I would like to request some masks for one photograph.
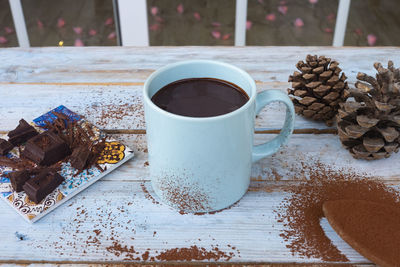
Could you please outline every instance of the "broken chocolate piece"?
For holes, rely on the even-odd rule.
[[[22,154],[25,157],[40,165],[48,166],[59,161],[63,159],[67,156],[71,154],[70,148],[64,140],[51,131],[46,131],[29,140],[26,144],[25,148]]]
[[[87,146],[86,145],[82,145],[82,146],[75,148],[71,156],[71,161],[70,159],[71,166],[79,170],[84,170],[87,165],[89,157],[91,152]]]
[[[47,170],[44,170],[36,176],[30,179],[24,184],[23,189],[28,196],[30,200],[37,204],[41,202],[44,198],[60,185],[64,180],[64,178],[56,172],[51,171]]]
[[[10,150],[12,150],[14,146],[9,142],[6,140],[0,138],[0,155],[4,155],[3,156],[7,154]]]
[[[35,128],[30,125],[23,119],[21,119],[18,126],[13,130],[8,133],[9,140],[8,141],[14,145],[14,146],[19,145],[25,142],[34,136],[35,136],[39,133],[35,130]]]
[[[21,170],[23,171],[15,171],[8,174],[9,177],[11,182],[12,188],[17,192],[23,191],[23,186],[27,180],[28,181],[31,178],[29,172],[25,170]]]

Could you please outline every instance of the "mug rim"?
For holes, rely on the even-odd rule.
[[[256,85],[254,79],[245,71],[240,68],[228,63],[223,62],[214,60],[185,60],[174,63],[168,64],[158,69],[151,74],[146,80],[144,84],[143,91],[143,96],[144,100],[149,106],[151,108],[169,117],[182,120],[201,121],[208,121],[219,120],[234,116],[237,114],[242,112],[252,105],[255,100],[257,92],[256,91]],[[180,115],[169,112],[162,109],[152,102],[149,96],[149,85],[159,74],[177,66],[189,64],[195,64],[197,63],[205,63],[217,65],[233,69],[238,72],[248,80],[250,84],[250,90],[251,94],[248,101],[244,105],[237,109],[228,113],[216,116],[206,117],[193,117]]]

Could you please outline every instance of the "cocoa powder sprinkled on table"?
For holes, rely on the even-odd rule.
[[[163,197],[180,211],[181,214],[185,214],[186,211],[206,210],[209,209],[209,199],[207,195],[200,189],[195,185],[187,186],[180,183],[178,179],[172,179],[175,177],[168,177],[171,179],[165,179],[160,185],[160,189],[163,193]]]
[[[140,185],[143,192],[144,192],[145,196],[146,199],[151,200],[153,204],[160,204],[150,193],[147,189],[145,184],[143,183],[140,184]]]
[[[101,232],[101,230],[97,229],[93,230],[93,232],[98,236]]]
[[[157,260],[162,261],[201,261],[206,260],[213,261],[224,260],[228,261],[236,254],[232,251],[228,252],[221,251],[217,246],[212,246],[212,248],[208,250],[206,248],[193,245],[187,248],[176,248],[168,249],[158,253],[158,254],[154,256],[150,256],[151,252],[148,248],[144,253],[140,254],[133,246],[121,245],[118,241],[114,241],[111,246],[106,247],[106,250],[111,253],[118,257],[123,257],[127,260],[144,261],[150,260],[151,261]],[[233,246],[231,250],[236,250]]]
[[[147,261],[149,258],[149,253],[150,255],[149,251],[147,251],[142,254],[142,259],[143,261]]]
[[[177,248],[169,249],[161,253],[155,257],[157,260],[164,261],[192,261],[199,260],[197,261],[206,260],[213,260],[215,261],[223,259],[224,260],[230,260],[234,254],[233,252],[228,254],[220,250],[216,247],[213,247],[210,251],[202,247],[198,247],[194,245],[188,248]]]
[[[112,253],[116,256],[123,256],[128,260],[134,260],[138,261],[142,258],[138,256],[139,252],[135,251],[134,247],[132,246],[128,247],[126,244],[125,246],[121,245],[118,241],[113,241],[113,242],[112,246],[106,247],[106,250],[111,253]]]
[[[318,162],[314,165],[303,163],[303,171],[309,175],[307,180],[291,186],[284,190],[291,194],[278,206],[276,212],[278,222],[283,223],[284,228],[280,236],[289,243],[287,245],[293,255],[310,258],[311,257],[319,258],[325,261],[348,261],[347,257],[331,242],[320,225],[320,221],[323,216],[322,204],[326,201],[331,200],[348,199],[365,200],[390,205],[396,205],[400,200],[400,196],[399,192],[383,183],[365,175],[357,173],[349,169],[335,170]]]
[[[96,105],[90,106],[86,108],[85,113],[88,116],[95,116],[94,124],[101,127],[107,126],[110,122],[119,121],[126,117],[139,118],[137,125],[133,125],[134,127],[139,128],[144,128],[144,117],[143,104],[140,102],[132,100],[132,102],[128,103],[111,104],[103,105]]]

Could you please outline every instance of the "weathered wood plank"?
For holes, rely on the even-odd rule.
[[[85,116],[92,122],[101,128],[108,129],[145,129],[143,105],[142,102],[142,85],[70,85],[48,84],[0,84],[0,94],[2,102],[0,106],[0,131],[7,131],[13,129],[20,119],[24,118],[29,121],[38,116],[62,104],[76,112]],[[256,126],[257,130],[268,130],[279,129],[283,124],[285,113],[285,107],[281,104],[273,103],[262,111],[256,121]],[[295,125],[296,129],[305,129],[309,128],[322,129],[327,129],[326,124],[309,121],[297,115]],[[284,90],[287,88],[279,83],[269,85],[268,88]],[[259,91],[267,89],[266,84],[258,84]]]
[[[233,252],[231,262],[272,263],[322,263],[317,259],[300,259],[290,254],[279,234],[282,227],[274,218],[273,210],[285,196],[281,189],[301,178],[302,163],[313,164],[317,162],[337,168],[348,168],[371,175],[390,183],[400,185],[399,154],[387,159],[371,162],[355,160],[341,146],[338,137],[330,134],[316,135],[295,134],[289,144],[278,153],[253,165],[251,188],[242,200],[232,208],[213,215],[198,216],[187,214],[183,215],[162,204],[156,204],[142,189],[142,183],[150,190],[145,137],[143,134],[114,135],[136,149],[136,157],[34,225],[29,225],[4,203],[0,202],[2,213],[0,223],[0,262],[20,263],[38,261],[68,263],[73,262],[130,262],[132,256],[125,252],[120,255],[110,248],[114,240],[122,245],[133,246],[139,261],[145,260],[142,256],[148,249],[151,257],[169,248],[197,246],[209,249],[214,246],[227,253]],[[287,78],[293,72],[295,63],[309,53],[329,56],[338,60],[352,84],[358,71],[374,74],[372,64],[376,61],[386,62],[389,58],[400,64],[400,48],[393,47],[375,48],[287,47],[178,47],[125,48],[64,48],[0,49],[0,99],[0,132],[12,129],[22,116],[28,120],[62,103],[80,113],[104,129],[143,132],[144,128],[141,100],[141,89],[144,81],[152,71],[166,64],[184,59],[215,59],[234,64],[246,70],[256,81],[259,90],[272,89],[284,90],[288,87]],[[263,112],[257,120],[256,128],[270,132],[282,126],[283,111],[281,106],[275,105]],[[366,260],[346,245],[323,220],[322,225],[333,242],[351,259],[352,263],[369,264]],[[308,128],[327,129],[324,125],[308,121],[298,117],[295,128],[300,130]],[[102,111],[110,110],[111,105],[117,106],[117,112],[109,119],[102,118]],[[256,134],[255,144],[273,138],[274,134]]]
[[[59,261],[52,263],[14,263],[12,262],[0,264],[0,267],[51,267],[55,266],[60,267],[111,267],[124,267],[128,266],[143,267],[162,267],[174,265],[174,264],[157,264],[153,263],[145,264],[122,264],[124,263],[115,264],[93,263],[84,263],[84,261],[80,261],[79,263],[60,263]],[[304,264],[297,264],[293,263],[287,264],[278,264],[280,263],[272,264],[244,264],[242,263],[238,264],[232,263],[228,264],[214,263],[207,262],[201,263],[195,262],[197,263],[184,262],[185,266],[219,266],[242,267],[326,267],[332,265],[326,264],[318,264],[320,263],[312,264],[308,263]],[[356,267],[360,267],[377,266],[374,264],[370,263],[362,264],[348,264],[348,266]]]
[[[260,161],[253,165],[252,170],[252,180],[257,181],[293,181],[303,179],[303,164],[310,165],[318,163],[338,169],[351,169],[356,172],[363,173],[381,179],[388,181],[400,181],[400,167],[398,163],[400,159],[400,153],[394,154],[389,158],[374,161],[356,160],[341,145],[338,136],[327,134],[317,135],[301,134],[293,135],[288,145],[274,155]],[[125,165],[103,178],[103,180],[136,181],[149,181],[149,176],[147,163],[147,149],[146,137],[142,134],[136,135],[114,135],[114,137],[121,140],[129,146],[133,148],[135,152],[135,158],[127,162]],[[264,142],[274,137],[274,135],[264,134],[255,134],[255,144]]]
[[[379,47],[371,48],[349,47],[340,48],[326,47],[217,47],[212,47],[120,47],[108,48],[104,47],[80,48],[64,47],[20,49],[15,47],[0,50],[0,59],[2,63],[0,67],[0,81],[15,82],[143,82],[150,73],[164,65],[185,59],[208,59],[219,60],[234,64],[248,71],[253,78],[260,81],[275,81],[286,82],[289,74],[293,72],[295,64],[309,53],[329,56],[339,61],[347,76],[353,81],[358,71],[373,73],[372,64],[376,61],[386,62],[390,57],[398,66],[400,62],[400,47]]]
[[[142,261],[146,250],[151,258],[168,249],[189,247],[193,245],[209,249],[213,246],[226,253],[233,252],[231,262],[297,263],[322,262],[318,259],[301,259],[292,255],[279,235],[283,226],[277,222],[273,211],[286,195],[279,191],[249,191],[242,200],[229,209],[215,214],[200,215],[182,214],[161,203],[156,204],[142,188],[142,186],[151,191],[150,183],[111,181],[100,181],[36,223],[31,225],[20,219],[16,213],[1,201],[2,217],[0,221],[0,235],[2,239],[0,246],[0,260],[5,261],[16,260],[43,261],[132,261],[132,258],[140,257],[137,261]],[[331,239],[348,257],[354,263],[367,263],[368,261],[346,245],[333,231],[324,220],[322,225]],[[124,246],[133,247],[138,254],[122,252],[120,256],[112,250],[113,242]]]
[[[283,148],[277,153],[254,164],[252,168],[252,181],[294,181],[304,179],[303,168],[303,164],[310,166],[310,165],[318,163],[328,166],[334,169],[348,169],[384,180],[389,181],[400,181],[400,167],[398,163],[400,159],[400,153],[394,154],[389,158],[374,161],[356,160],[341,145],[340,141],[336,135],[325,134],[321,135],[297,134],[299,135],[293,135],[288,145]],[[135,153],[135,157],[122,166],[103,178],[104,181],[149,181],[148,159],[146,137],[144,134],[118,134],[113,137],[122,141],[133,149]],[[263,134],[255,134],[255,144],[272,139],[275,135]]]

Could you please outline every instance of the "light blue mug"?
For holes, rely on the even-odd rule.
[[[255,82],[246,72],[232,65],[217,61],[203,60],[191,60],[168,65],[156,71],[146,80],[143,91],[148,149],[150,174],[153,188],[155,192],[162,201],[184,212],[208,212],[223,209],[238,201],[246,192],[250,183],[251,167],[253,163],[278,151],[280,147],[286,143],[292,133],[294,125],[294,106],[286,94],[278,90],[267,90],[257,95]],[[224,115],[202,118],[181,116],[166,111],[158,107],[151,101],[151,97],[164,86],[175,81],[188,78],[200,78],[204,77],[221,79],[236,84],[248,94],[249,100],[240,108]],[[253,146],[255,116],[268,104],[277,101],[286,104],[286,119],[280,134],[272,140],[261,145]]]

